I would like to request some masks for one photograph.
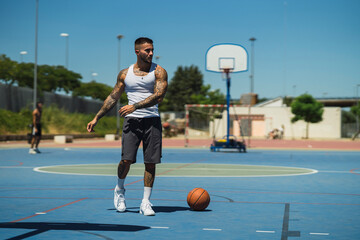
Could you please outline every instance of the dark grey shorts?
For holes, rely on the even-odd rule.
[[[143,142],[144,163],[161,163],[162,145],[162,129],[160,117],[142,118],[126,117],[123,124],[122,143],[122,155],[121,160],[128,160],[134,163],[136,162],[137,151],[141,141]]]
[[[36,132],[35,133],[35,128],[33,125],[32,130],[32,136],[40,136],[41,137],[42,136],[42,132],[41,125],[39,122],[37,125],[36,123],[36,127],[38,131]]]

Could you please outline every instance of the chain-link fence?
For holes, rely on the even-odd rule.
[[[46,105],[49,106],[54,104],[60,108],[72,113],[73,112],[85,113],[88,114],[93,113],[97,113],[102,106],[103,102],[99,100],[94,100],[86,99],[79,97],[69,96],[57,94],[56,93],[44,92],[44,94],[38,98]],[[0,84],[0,108],[16,112],[19,112],[21,109],[26,108],[33,109],[33,90],[30,88],[20,87],[8,85]],[[114,108],[107,114],[111,116],[116,116],[116,109]]]
[[[355,123],[345,123],[347,124],[342,124],[342,130],[341,132],[342,138],[352,138],[357,131],[357,124]],[[360,137],[359,135],[358,138]]]

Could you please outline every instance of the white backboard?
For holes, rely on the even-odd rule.
[[[206,55],[205,63],[207,71],[216,72],[223,72],[224,69],[230,69],[230,72],[242,72],[248,70],[248,55],[246,49],[240,45],[236,44],[226,43],[221,44],[216,44],[212,46],[207,50]]]

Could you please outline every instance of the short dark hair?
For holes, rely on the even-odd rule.
[[[153,44],[153,40],[149,38],[145,37],[141,37],[135,40],[135,48],[139,45],[146,43],[148,43]]]
[[[43,102],[42,101],[38,101],[37,103],[36,101],[36,107],[40,106],[39,105],[39,104],[43,104]]]

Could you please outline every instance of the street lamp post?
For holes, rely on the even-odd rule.
[[[119,136],[120,130],[120,116],[119,112],[120,106],[121,102],[120,104],[120,98],[117,102],[116,113],[117,120],[117,124],[116,135]],[[120,43],[121,39],[125,36],[121,35],[119,35],[117,36],[118,42],[118,73],[119,73],[121,69],[120,60]]]
[[[37,108],[36,107],[37,95],[37,66],[38,48],[38,16],[39,0],[36,0],[36,7],[35,31],[35,52],[34,69],[34,77],[33,94],[33,109]]]
[[[357,84],[356,87],[356,92],[357,104],[357,108],[359,108],[359,95],[358,90],[360,86],[360,84]],[[357,129],[357,133],[359,133],[359,115],[358,111],[356,117]]]
[[[120,57],[120,43],[121,39],[125,36],[121,35],[119,35],[117,36],[118,42],[118,69],[117,69],[119,73],[121,69],[120,60],[121,60]]]
[[[253,37],[249,39],[251,42],[251,71],[250,80],[251,80],[250,87],[251,85],[250,89],[250,92],[253,93],[254,91],[254,43],[256,40],[257,39]]]
[[[67,33],[61,33],[60,35],[61,37],[65,37],[66,38],[66,42],[65,57],[65,66],[68,70],[69,64],[69,34]]]
[[[250,99],[248,107],[248,147],[250,147],[251,141],[251,133],[252,135],[251,126],[251,108],[252,96],[253,98],[252,93],[254,93],[254,43],[256,39],[256,38],[253,37],[249,39],[251,42],[251,66],[250,85]]]
[[[20,62],[23,62],[23,56],[27,54],[29,52],[25,51],[21,51],[20,54]]]

